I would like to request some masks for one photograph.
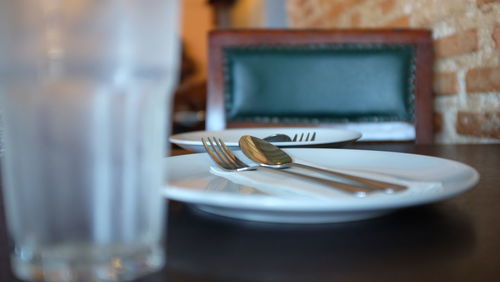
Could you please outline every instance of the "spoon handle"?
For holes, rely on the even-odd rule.
[[[307,175],[281,168],[277,168],[264,166],[260,166],[249,167],[255,169],[263,169],[293,176],[307,180],[316,182],[325,185],[329,186],[334,188],[354,195],[360,197],[364,197],[369,193],[374,191],[369,189],[336,181]]]
[[[331,170],[324,169],[303,164],[299,163],[291,163],[290,166],[306,169],[312,171],[318,172],[324,174],[331,175],[339,177],[357,182],[365,185],[370,188],[380,190],[380,189],[384,190],[388,192],[393,192],[402,191],[407,189],[407,187],[402,185],[366,178],[343,173]]]

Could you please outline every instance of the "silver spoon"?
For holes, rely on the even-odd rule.
[[[388,193],[399,191],[406,190],[406,186],[356,176],[330,170],[323,169],[299,163],[294,163],[291,157],[285,152],[279,148],[264,140],[253,136],[242,136],[239,141],[239,145],[245,155],[255,162],[265,166],[280,168],[297,167],[309,170],[350,180],[364,185],[369,188],[383,190]]]

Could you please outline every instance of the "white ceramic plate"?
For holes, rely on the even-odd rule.
[[[270,193],[266,193],[249,186],[239,185],[210,173],[209,168],[214,165],[206,153],[185,155],[166,158],[166,166],[170,179],[165,188],[164,193],[167,198],[192,204],[207,212],[229,217],[249,220],[282,223],[314,223],[352,221],[375,217],[400,208],[430,203],[447,199],[457,195],[473,187],[480,180],[477,171],[471,167],[458,162],[440,158],[411,154],[363,150],[298,148],[285,150],[297,160],[312,163],[329,168],[351,169],[384,175],[411,181],[440,183],[439,189],[427,189],[411,188],[402,192],[391,194],[378,193],[362,198],[343,193],[329,197],[328,201],[321,201],[308,198],[297,198],[291,199]],[[288,179],[283,179],[283,185],[288,184]]]
[[[249,135],[262,138],[279,133],[288,135],[292,137],[296,134],[316,132],[316,136],[315,141],[303,142],[272,142],[279,147],[295,147],[318,146],[332,147],[341,145],[355,141],[361,137],[360,132],[349,130],[325,128],[247,128],[243,129],[230,129],[218,131],[197,131],[177,134],[170,137],[171,142],[185,149],[195,152],[205,152],[201,140],[202,137],[219,137],[232,149],[238,148],[238,142],[241,136]]]

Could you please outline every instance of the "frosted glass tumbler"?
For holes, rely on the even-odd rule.
[[[3,192],[9,233],[14,246],[11,258],[13,271],[20,279],[51,281],[115,281],[130,280],[159,269],[165,264],[162,240],[165,223],[165,202],[161,195],[161,185],[164,180],[163,158],[167,152],[166,136],[169,129],[170,94],[177,80],[179,52],[178,17],[178,0],[1,0],[0,5],[0,89],[4,155],[2,160]]]

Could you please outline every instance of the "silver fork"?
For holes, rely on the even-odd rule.
[[[316,137],[316,132],[313,132],[312,134],[308,132],[307,135],[304,136],[304,133],[299,134],[295,134],[292,140],[292,142],[300,142],[304,141],[305,142],[310,141],[314,141]]]
[[[360,197],[365,197],[368,193],[376,191],[371,189],[326,179],[306,175],[287,170],[263,166],[258,165],[250,166],[239,159],[225,144],[222,140],[214,137],[207,137],[207,142],[203,137],[201,140],[209,156],[223,169],[233,171],[243,171],[263,169],[283,174],[290,175],[301,178],[305,180],[313,181],[354,195]]]

